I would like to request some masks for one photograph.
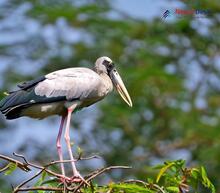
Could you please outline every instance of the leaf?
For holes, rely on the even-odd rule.
[[[153,179],[149,178],[147,178],[147,182],[153,184]]]
[[[77,152],[80,157],[81,157],[83,153],[83,149],[81,149],[78,145],[77,150]]]
[[[42,183],[45,179],[47,175],[47,172],[44,170],[41,176],[41,181]]]
[[[140,192],[141,193],[152,193],[154,192],[146,187],[144,187],[134,184],[125,184],[121,183],[123,184],[111,184],[110,183],[109,188],[111,188],[112,192],[119,192],[134,193]]]
[[[195,168],[194,167],[191,171],[191,176],[196,180],[198,180],[199,174],[199,170]]]
[[[207,174],[205,169],[202,165],[201,167],[201,171],[200,169],[202,180],[202,184],[206,187],[210,189],[211,189],[212,193],[215,193],[216,191],[214,186],[211,182],[207,176]]]
[[[8,168],[5,172],[4,175],[9,175],[16,170],[17,166],[17,164],[11,162],[8,164]]]
[[[175,186],[171,186],[166,188],[168,191],[169,192],[177,192],[178,193],[179,192],[179,188]]]
[[[161,177],[166,171],[167,169],[174,165],[174,163],[172,162],[170,163],[169,163],[162,168],[158,174],[156,181],[158,183]]]

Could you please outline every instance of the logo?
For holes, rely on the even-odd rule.
[[[185,16],[190,16],[196,18],[202,18],[210,16],[212,12],[210,9],[182,9],[176,8],[176,9],[172,11],[173,10],[167,10],[162,14],[162,18],[165,19],[171,16],[171,15],[176,17],[177,18],[181,18]]]
[[[163,14],[162,18],[164,18],[164,19],[170,16],[171,14],[172,13],[168,10],[166,10]]]

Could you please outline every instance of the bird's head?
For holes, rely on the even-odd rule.
[[[114,64],[110,58],[106,56],[104,56],[99,58],[98,58],[95,63],[95,71],[100,74],[102,73],[106,73],[110,78],[114,86],[124,101],[131,107],[132,107],[132,102],[127,90],[119,74],[116,69]]]

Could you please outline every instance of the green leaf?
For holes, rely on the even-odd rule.
[[[112,191],[113,192],[119,192],[134,193],[140,192],[141,193],[152,193],[154,192],[146,187],[143,187],[139,185],[133,184],[125,184],[121,183],[123,184],[110,184],[109,187]]]
[[[47,175],[47,172],[45,171],[44,170],[41,176],[41,181],[42,183],[45,179]]]
[[[156,181],[158,183],[162,175],[165,173],[167,169],[174,165],[174,163],[172,162],[170,163],[166,163],[168,164],[164,166],[160,171],[157,176]]]
[[[9,175],[16,170],[17,166],[17,164],[11,162],[8,164],[8,168],[5,172],[4,175]]]
[[[199,170],[195,168],[194,167],[191,171],[191,176],[196,180],[198,180],[199,176]]]
[[[81,149],[78,145],[77,150],[77,152],[80,157],[83,153],[83,149]]]
[[[212,193],[215,193],[216,191],[214,186],[211,182],[207,176],[207,174],[205,169],[202,165],[201,168],[200,172],[201,170],[202,183],[204,186],[210,189],[211,189]]]
[[[179,192],[179,188],[175,186],[171,186],[166,188],[168,191],[169,192],[177,192],[178,193]]]

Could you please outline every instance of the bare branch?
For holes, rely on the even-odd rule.
[[[42,170],[38,172],[33,176],[27,180],[18,185],[14,190],[13,193],[16,193],[20,191],[22,186],[26,185],[26,184],[34,179],[40,175],[44,170]]]
[[[17,193],[21,191],[41,190],[54,191],[75,192],[75,193],[79,191],[83,186],[90,186],[91,182],[91,180],[105,172],[114,169],[129,169],[132,167],[124,166],[112,166],[104,168],[99,169],[91,173],[85,177],[85,181],[82,181],[78,184],[74,183],[74,181],[69,184],[65,181],[60,183],[63,183],[63,187],[61,188],[46,187],[42,186],[34,187],[22,187],[26,185],[34,179],[40,176],[44,171],[49,174],[59,179],[63,177],[62,175],[54,172],[48,169],[48,167],[52,166],[52,165],[60,163],[64,163],[75,162],[81,160],[87,160],[96,158],[100,158],[99,156],[95,155],[86,158],[82,158],[80,155],[79,158],[73,160],[55,161],[50,162],[50,163],[43,166],[40,166],[36,164],[30,162],[22,155],[15,153],[12,154],[17,157],[22,158],[25,163],[16,160],[0,154],[0,158],[5,160],[9,162],[15,163],[17,166],[25,171],[30,171],[31,167],[35,168],[39,170],[36,174],[21,183],[15,188],[14,189],[13,193]],[[3,167],[0,171],[4,171],[10,166]]]
[[[131,179],[129,180],[123,181],[123,183],[138,183],[144,185],[144,186],[149,188],[151,189],[160,190],[158,191],[162,193],[166,193],[163,189],[163,188],[157,185],[152,183],[148,183],[141,180]]]
[[[22,192],[27,191],[39,190],[52,191],[63,191],[63,188],[50,187],[46,187],[40,186],[39,187],[35,187],[25,188],[21,188],[17,191],[21,192],[24,191]]]
[[[114,169],[131,169],[131,167],[127,166],[109,166],[111,167],[102,168],[93,172],[87,176],[85,178],[87,183],[88,182],[89,182],[96,177],[107,171]],[[72,192],[75,193],[86,183],[83,181],[81,182],[80,182],[79,186],[73,188],[69,188],[69,190],[70,190],[74,191]]]
[[[15,153],[14,151],[13,154],[13,155],[17,157],[22,158],[27,165],[28,163],[26,159],[23,155]]]
[[[1,169],[0,168],[0,173],[4,172],[5,171],[9,168],[9,165],[6,165],[6,166]]]
[[[44,165],[44,167],[48,167],[53,165],[56,164],[63,163],[76,162],[82,160],[98,159],[102,158],[101,157],[97,155],[95,155],[85,158],[80,157],[76,159],[72,160],[68,160],[58,161],[53,161],[48,164]]]
[[[2,159],[12,163],[16,164],[17,166],[18,167],[24,171],[27,172],[31,170],[28,166],[28,164],[20,162],[20,161],[14,159],[1,154],[0,155],[0,159]]]

